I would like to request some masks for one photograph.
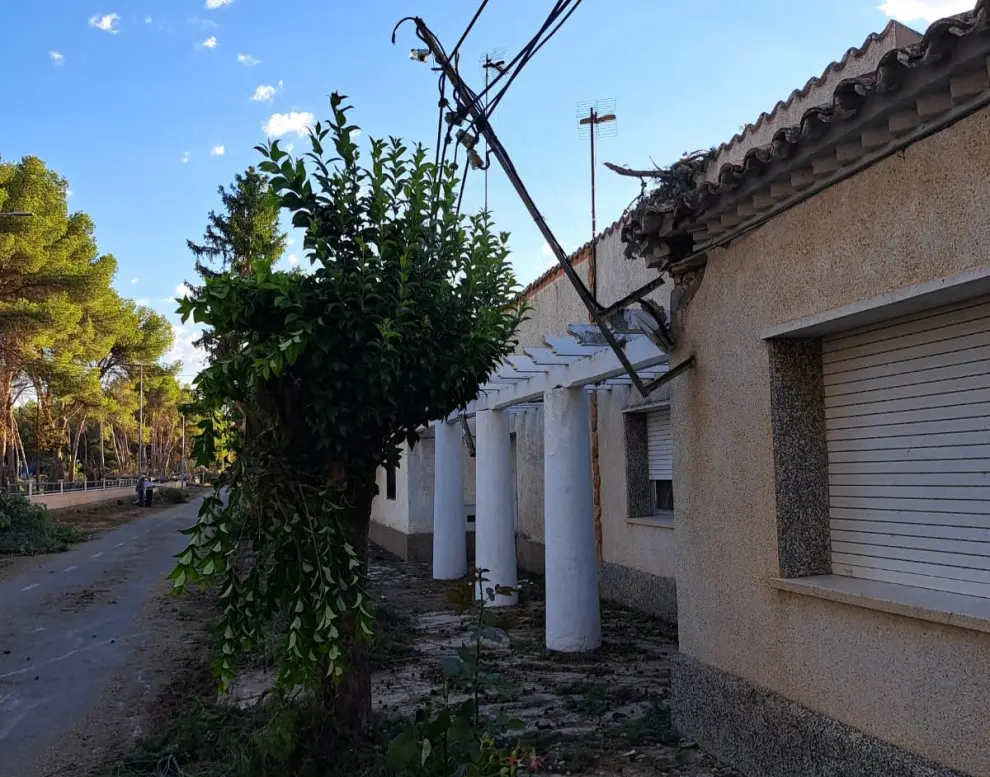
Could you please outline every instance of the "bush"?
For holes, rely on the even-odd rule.
[[[0,554],[34,555],[44,553],[63,552],[73,543],[82,541],[85,535],[74,527],[53,522],[44,506],[31,503],[24,497],[18,494],[9,494],[0,492]]]
[[[168,504],[180,504],[188,502],[188,494],[184,489],[170,487],[155,488],[160,493],[163,503]]]

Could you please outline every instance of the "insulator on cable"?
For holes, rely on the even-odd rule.
[[[477,137],[472,135],[465,130],[459,130],[456,134],[457,141],[463,145],[469,152],[475,148],[477,141]]]

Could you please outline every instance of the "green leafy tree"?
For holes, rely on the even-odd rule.
[[[0,217],[0,484],[9,477],[16,433],[9,419],[21,383],[32,385],[43,403],[42,383],[53,374],[53,366],[67,366],[89,345],[86,336],[86,311],[108,289],[117,265],[113,257],[98,255],[91,221],[85,213],[68,213],[65,181],[36,157],[26,157],[19,162],[0,162],[0,211],[26,211],[32,215],[25,218]],[[42,407],[42,416],[50,420],[53,409]]]
[[[230,490],[206,499],[172,576],[178,589],[198,581],[219,580],[222,592],[218,673],[224,686],[234,677],[236,655],[257,643],[267,623],[278,614],[288,623],[279,674],[281,684],[313,686],[345,725],[364,730],[370,724],[370,672],[367,638],[372,629],[371,607],[365,592],[368,533],[377,467],[397,464],[402,443],[415,444],[422,426],[457,410],[475,397],[481,383],[512,348],[523,310],[508,258],[507,235],[494,233],[489,213],[463,217],[457,210],[458,181],[451,165],[436,171],[423,147],[408,148],[398,139],[370,141],[370,164],[362,167],[343,96],[331,97],[332,119],[310,132],[310,153],[294,160],[274,142],[258,149],[266,159],[261,165],[296,227],[305,230],[304,248],[312,268],[310,273],[275,272],[264,256],[252,263],[252,272],[207,276],[202,288],[181,302],[181,314],[209,326],[216,337],[233,337],[240,347],[212,361],[196,381],[206,409],[195,448],[201,463],[213,462],[220,430],[208,413],[232,407],[238,428],[233,445],[236,457],[219,485]],[[253,560],[248,566],[237,563],[246,554]]]
[[[186,241],[196,260],[196,268],[201,277],[207,278],[217,272],[210,265],[219,264],[221,271],[230,271],[241,274],[248,273],[255,262],[273,264],[280,258],[286,247],[286,236],[279,227],[280,202],[271,190],[268,178],[250,166],[243,175],[237,174],[232,186],[217,188],[224,208],[221,214],[211,210],[202,242]]]
[[[211,265],[219,265],[219,272],[250,275],[256,262],[271,266],[282,256],[288,240],[279,223],[280,202],[271,189],[268,177],[249,166],[243,175],[237,173],[233,185],[218,188],[223,207],[222,213],[210,212],[206,229],[201,244],[188,239],[187,244],[195,259],[195,266],[200,278],[206,279],[219,273]],[[211,332],[207,332],[193,344],[219,357],[236,349],[232,333],[221,339]]]

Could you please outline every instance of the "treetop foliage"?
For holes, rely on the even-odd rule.
[[[231,337],[239,346],[229,354],[215,356],[196,381],[207,412],[196,447],[205,462],[216,455],[214,440],[225,427],[215,424],[208,414],[229,407],[239,430],[235,440],[236,458],[227,471],[228,498],[208,499],[173,576],[178,588],[194,580],[220,578],[224,594],[220,671],[224,683],[233,677],[234,655],[254,642],[270,617],[281,612],[290,624],[280,677],[284,683],[318,684],[328,678],[340,681],[357,634],[371,632],[364,585],[368,522],[378,466],[398,463],[402,443],[416,444],[421,426],[453,413],[475,397],[481,383],[512,348],[523,308],[509,261],[506,234],[495,234],[489,213],[465,216],[457,210],[458,180],[451,165],[436,170],[422,146],[407,147],[400,139],[370,139],[369,162],[363,166],[343,96],[331,96],[332,117],[311,130],[308,153],[294,158],[275,141],[258,149],[265,160],[257,168],[268,176],[294,226],[305,231],[303,246],[311,270],[304,273],[275,271],[263,256],[252,263],[252,272],[207,276],[201,288],[181,302],[182,316],[207,325],[216,337]],[[236,559],[249,550],[253,560],[249,570],[238,569]]]

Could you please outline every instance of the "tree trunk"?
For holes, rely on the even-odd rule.
[[[342,624],[342,634],[344,641],[344,655],[348,656],[347,670],[337,687],[325,679],[323,691],[324,704],[333,710],[335,719],[352,732],[362,734],[370,730],[372,721],[371,677],[371,647],[367,639],[357,633],[357,623],[355,618],[350,618]],[[365,485],[364,492],[357,499],[355,534],[355,546],[361,558],[363,576],[367,579],[369,535],[371,507],[375,488],[373,479],[369,488]]]
[[[106,476],[105,451],[105,437],[104,420],[101,418],[99,422],[100,448],[99,452],[100,462],[100,479],[104,479]]]
[[[76,482],[76,464],[80,459],[80,446],[85,427],[85,415],[80,420],[76,432],[75,439],[69,459],[69,465],[71,469],[71,482]],[[84,478],[85,481],[85,462],[80,462],[83,464]]]

